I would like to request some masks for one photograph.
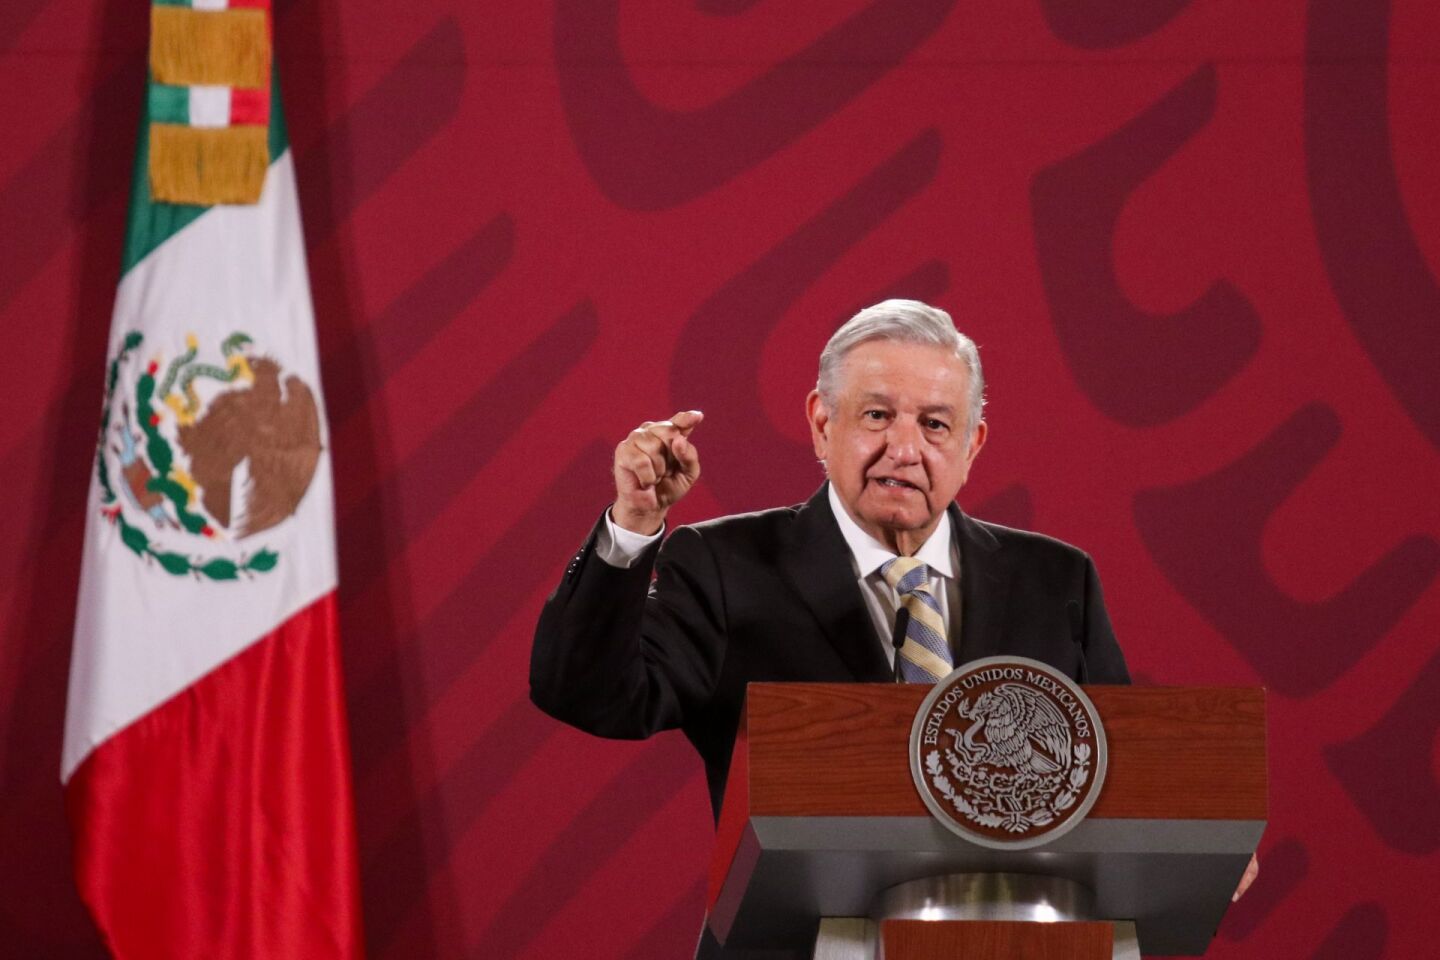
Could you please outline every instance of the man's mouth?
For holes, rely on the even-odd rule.
[[[885,488],[894,489],[920,490],[915,485],[901,479],[888,477],[881,477],[879,478],[874,478],[874,482]]]

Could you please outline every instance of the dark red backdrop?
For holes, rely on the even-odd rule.
[[[818,483],[800,413],[819,347],[840,318],[887,293],[935,299],[980,342],[992,385],[991,439],[963,501],[980,516],[1033,526],[1085,546],[1096,557],[1133,669],[1144,682],[1264,684],[1270,689],[1273,803],[1260,884],[1224,924],[1212,956],[1355,958],[1428,956],[1440,931],[1439,787],[1440,287],[1440,8],[1428,0],[752,0],[418,3],[277,0],[278,47],[304,207],[337,473],[343,616],[370,951],[373,957],[563,957],[680,957],[695,935],[710,828],[699,766],[676,736],[641,745],[592,741],[541,716],[525,698],[529,632],[541,599],[606,498],[609,449],[638,420],[702,406],[706,481],[683,506],[684,519],[801,499]],[[91,959],[101,954],[70,884],[56,770],[85,493],[144,69],[145,6],[94,0],[5,0],[0,18],[0,309],[5,337],[0,392],[0,618],[0,955]]]

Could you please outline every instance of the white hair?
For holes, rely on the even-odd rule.
[[[966,437],[973,436],[985,403],[983,374],[977,346],[971,339],[958,331],[947,312],[919,301],[902,299],[890,299],[861,310],[837,329],[820,354],[817,389],[827,409],[835,410],[838,371],[849,351],[865,342],[882,340],[931,345],[949,350],[965,364],[968,373],[969,393],[966,415]]]

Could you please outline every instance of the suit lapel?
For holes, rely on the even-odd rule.
[[[858,682],[882,682],[891,679],[891,672],[877,639],[874,625],[865,607],[855,575],[850,552],[831,511],[826,484],[800,509],[792,526],[792,538],[780,562],[791,586],[820,624],[826,638]]]
[[[952,504],[950,510],[954,530],[958,540],[961,560],[961,636],[956,665],[997,654],[1003,643],[1003,621],[1010,581],[1007,565],[1002,562],[998,541],[991,533]]]

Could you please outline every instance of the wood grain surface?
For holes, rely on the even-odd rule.
[[[748,689],[746,759],[735,771],[747,773],[750,816],[929,816],[912,781],[906,753],[911,725],[928,688],[918,685],[864,684],[754,684]],[[1108,742],[1108,773],[1089,818],[1263,820],[1267,818],[1265,692],[1257,688],[1224,688],[1095,686],[1084,688],[1101,715]]]
[[[1113,948],[1113,926],[1105,922],[1073,922],[1039,923],[987,921],[960,921],[888,920],[881,923],[880,935],[886,960],[938,960],[942,958],[964,958],[968,960],[1110,960]]]

